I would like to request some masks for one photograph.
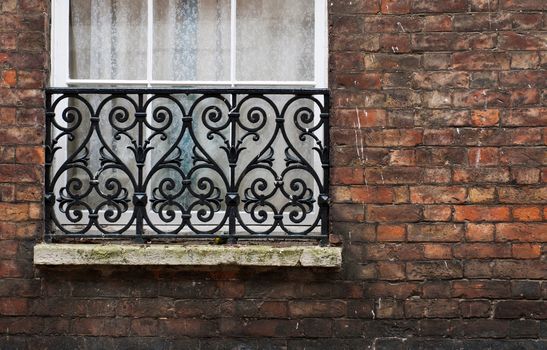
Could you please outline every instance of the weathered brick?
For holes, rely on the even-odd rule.
[[[468,241],[472,241],[483,242],[493,241],[494,237],[494,233],[495,227],[493,224],[478,224],[468,223],[465,236]]]
[[[524,186],[517,187],[502,187],[498,188],[498,194],[500,203],[543,203],[547,202],[547,186],[538,187]]]
[[[472,125],[482,127],[490,126],[494,126],[498,124],[499,120],[499,110],[495,109],[489,109],[485,110],[475,110],[472,112],[471,119]]]
[[[423,262],[408,262],[406,268],[408,280],[443,279],[462,278],[463,270],[461,263],[457,261],[425,261]]]
[[[542,213],[541,208],[537,207],[517,207],[512,209],[512,214],[515,221],[541,221],[542,217]]]
[[[506,258],[511,257],[511,249],[510,245],[506,244],[482,243],[468,243],[466,244],[460,244],[453,247],[454,255],[457,258],[467,259],[484,258]]]
[[[454,53],[452,66],[456,70],[506,70],[510,68],[510,59],[509,55],[503,52],[472,51],[468,52]]]
[[[367,207],[367,212],[366,216],[368,222],[415,222],[420,220],[421,216],[421,210],[418,206],[410,205],[402,205],[380,206],[374,206],[372,205]]]
[[[502,318],[517,319],[522,317],[540,319],[547,319],[547,306],[544,301],[500,301],[495,305],[494,312],[494,317],[498,318]]]
[[[533,168],[520,168],[522,167],[516,168],[516,167],[511,169],[511,173],[512,177],[517,184],[526,185],[540,183],[540,170]]]
[[[459,305],[456,300],[446,299],[431,299],[421,300],[405,300],[405,316],[412,318],[451,318],[459,316]]]
[[[448,0],[440,2],[433,2],[426,0],[414,0],[412,3],[412,12],[418,13],[427,12],[462,12],[466,10],[467,6],[467,1],[463,0]]]
[[[485,318],[489,316],[490,312],[490,301],[469,301],[465,300],[465,301],[460,302],[460,311],[463,318],[477,318],[475,317]]]
[[[464,226],[460,224],[412,224],[408,226],[408,241],[422,241],[429,242],[427,241],[446,242],[459,242],[463,238],[464,230]]]
[[[454,209],[455,210],[454,219],[456,221],[469,221],[473,222],[482,221],[510,221],[510,210],[508,207],[500,206],[493,206],[489,207],[483,206],[469,205],[467,206],[455,206]]]
[[[547,241],[547,223],[501,223],[496,225],[496,240],[499,241],[534,242],[543,242]]]
[[[447,244],[424,244],[424,256],[425,258],[434,260],[439,259],[445,260],[447,259],[451,259],[453,255],[452,253],[452,249],[451,245]]]
[[[400,241],[404,241],[406,236],[406,230],[404,225],[378,225],[377,230],[377,240],[380,241],[396,241],[394,242]]]
[[[521,244],[512,244],[512,257],[517,259],[521,258],[522,259],[533,259],[541,257],[541,244],[534,244],[525,243]]]

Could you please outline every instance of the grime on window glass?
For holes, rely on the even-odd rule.
[[[53,3],[53,28],[52,85],[60,88],[48,90],[47,173],[48,234],[87,237],[117,235],[206,237],[225,232],[235,237],[262,237],[285,236],[318,238],[325,235],[328,195],[328,93],[324,90],[326,59],[326,4],[319,0],[75,0],[67,2],[58,0]]]

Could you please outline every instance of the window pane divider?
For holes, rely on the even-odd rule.
[[[216,85],[221,86],[230,86],[234,87],[239,86],[274,86],[315,86],[318,84],[314,81],[233,81],[182,81],[160,80],[126,80],[104,79],[67,79],[67,85],[93,85],[108,84],[131,85],[145,85],[149,87],[157,85],[196,86]]]

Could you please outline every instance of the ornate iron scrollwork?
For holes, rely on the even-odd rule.
[[[328,233],[329,169],[329,93],[322,89],[127,89],[109,88],[99,89],[51,88],[46,90],[46,201],[47,239],[63,238],[133,237],[138,240],[159,238],[210,237],[226,232],[232,238],[298,238],[325,239]]]

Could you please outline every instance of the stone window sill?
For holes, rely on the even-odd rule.
[[[178,266],[212,266],[227,265],[250,266],[307,267],[340,268],[342,260],[341,247],[297,246],[278,247],[263,245],[174,245],[156,244],[152,245],[118,244],[55,244],[41,243],[34,247],[34,265],[64,266],[85,265],[155,265]]]

